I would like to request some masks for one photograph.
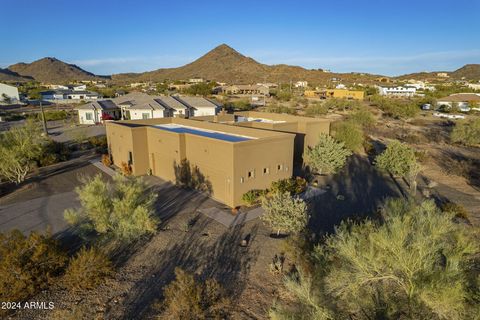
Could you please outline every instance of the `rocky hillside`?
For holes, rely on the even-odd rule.
[[[101,79],[92,73],[88,72],[73,64],[68,64],[55,58],[48,57],[29,63],[19,63],[9,66],[8,69],[9,70],[25,77],[30,77],[38,81],[46,83],[62,83],[75,80],[77,81],[84,80],[90,80]]]
[[[0,68],[0,81],[13,82],[21,82],[30,81],[34,79],[30,77],[23,77],[16,73],[10,70]]]
[[[351,73],[345,74],[327,73],[320,70],[309,70],[298,66],[280,65],[268,65],[260,63],[249,57],[246,57],[227,45],[222,44],[191,63],[180,67],[159,69],[154,71],[134,74],[135,73],[113,75],[112,79],[119,82],[136,81],[161,81],[166,79],[177,80],[199,77],[220,82],[235,83],[278,82],[288,83],[290,81],[306,80],[315,83],[324,83],[335,77],[340,78],[346,83],[358,81],[366,81],[373,80],[376,76]]]
[[[451,72],[450,76],[457,79],[461,79],[464,78],[468,80],[480,80],[480,64],[468,64],[464,66],[452,72]]]

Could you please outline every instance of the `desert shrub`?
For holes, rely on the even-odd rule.
[[[265,190],[253,189],[252,189],[242,195],[242,201],[244,201],[247,205],[251,206],[256,204],[260,202],[261,198],[265,193]]]
[[[382,224],[367,220],[361,223],[343,222],[327,240],[322,242],[311,251],[313,260],[311,264],[312,272],[300,271],[286,281],[286,290],[295,297],[296,302],[284,307],[277,307],[270,313],[280,319],[475,319],[478,314],[478,281],[478,276],[470,277],[466,276],[477,267],[471,262],[479,252],[480,246],[475,228],[456,223],[451,213],[438,211],[433,201],[428,201],[418,204],[401,199],[388,200],[384,208]]]
[[[361,108],[357,110],[350,116],[350,120],[354,123],[364,128],[370,128],[374,126],[375,122],[375,118],[372,113],[368,110],[364,108]]]
[[[291,100],[293,96],[291,92],[284,90],[278,90],[276,94],[276,98],[281,101],[285,101],[283,102],[289,101]]]
[[[420,111],[420,109],[417,104],[413,101],[407,100],[402,100],[382,97],[382,96],[375,95],[370,98],[371,103],[376,106],[380,109],[388,116],[394,118],[399,118],[406,119],[415,117]]]
[[[480,118],[476,118],[478,119],[467,121],[461,121],[456,123],[451,133],[450,138],[452,142],[471,146],[480,145]]]
[[[272,182],[271,186],[270,191],[274,193],[283,193],[287,192],[292,195],[299,194],[303,192],[306,188],[307,184],[307,182],[304,178],[300,177],[294,177],[296,178],[291,178],[283,179]]]
[[[54,164],[59,162],[68,160],[70,156],[70,150],[64,143],[53,141],[55,140],[49,140],[43,147],[43,151],[35,160],[37,161],[38,165],[42,167]]]
[[[272,105],[267,108],[267,112],[274,113],[281,113],[292,114],[296,114],[296,112],[295,108],[293,108],[286,106],[275,104],[273,105]]]
[[[409,144],[418,144],[422,142],[422,141],[421,137],[417,134],[413,133],[408,133],[408,134],[401,136],[400,139],[405,142]]]
[[[105,282],[106,278],[113,274],[113,269],[110,261],[107,256],[97,249],[93,247],[87,249],[83,246],[76,254],[73,258],[71,258],[63,279],[64,285],[71,290],[81,290],[92,289]]]
[[[88,138],[89,144],[96,148],[107,148],[107,139],[105,135],[101,135],[103,136],[93,136]]]
[[[415,159],[416,158],[418,162],[422,163],[426,163],[429,159],[429,154],[427,150],[416,150],[414,151],[415,155]]]
[[[459,204],[452,202],[446,202],[442,207],[442,211],[445,212],[453,214],[456,217],[463,219],[467,221],[470,221],[470,214],[468,210],[463,206]]]
[[[364,138],[364,133],[360,125],[358,125],[349,119],[348,121],[339,122],[334,125],[333,130],[333,134],[336,140],[344,143],[345,147],[352,151],[357,152],[361,150],[363,146]]]
[[[344,111],[351,110],[355,110],[361,107],[361,103],[359,101],[355,100],[351,100],[339,98],[332,98],[330,99],[329,99],[325,102],[324,106],[330,110],[340,110]]]
[[[351,151],[346,148],[343,142],[339,142],[330,136],[325,134],[321,134],[318,144],[312,148],[307,149],[305,153],[305,162],[310,168],[314,172],[321,174],[330,174],[336,172],[345,165],[347,157],[351,155]]]
[[[121,166],[120,168],[122,175],[127,176],[131,176],[133,172],[132,169],[131,165],[126,162],[121,162]]]
[[[229,315],[230,302],[226,297],[224,290],[214,279],[208,279],[204,282],[197,281],[193,275],[189,274],[180,268],[175,268],[175,274],[176,278],[164,288],[164,301],[161,307],[162,312],[158,319],[193,320],[216,319],[224,319]]]
[[[113,164],[111,158],[109,154],[103,154],[101,160],[104,166],[109,167]]]
[[[388,144],[386,150],[375,159],[377,168],[381,170],[390,172],[393,176],[402,177],[408,179],[412,191],[416,191],[416,177],[420,169],[416,159],[415,150],[407,145],[396,140],[394,140]]]
[[[304,230],[308,222],[309,217],[306,203],[301,199],[297,197],[292,197],[289,192],[282,193],[276,192],[271,197],[262,199],[262,207],[264,210],[264,214],[259,218],[273,229],[277,231],[277,236],[281,232],[298,233]]]
[[[230,102],[227,104],[227,108],[234,109],[234,110],[247,111],[252,110],[253,108],[252,104],[247,100],[237,100],[235,101]]]
[[[305,110],[306,115],[309,116],[326,115],[328,112],[328,108],[325,104],[317,102],[309,105],[308,106]]]
[[[108,182],[103,180],[101,175],[96,175],[95,177],[82,179],[82,186],[75,188],[81,203],[81,208],[77,209],[69,209],[65,211],[64,217],[69,224],[79,226],[80,230],[89,231],[94,231],[101,235],[121,240],[128,241],[136,239],[146,234],[155,232],[158,220],[154,215],[154,206],[156,195],[149,190],[147,185],[141,178],[135,177],[126,177],[118,175],[113,177],[113,183]]]
[[[0,233],[0,301],[20,301],[26,299],[51,284],[56,276],[62,271],[66,261],[66,255],[60,250],[56,241],[48,234],[44,235],[34,232],[27,236],[23,235],[20,231],[15,230],[5,234]]]

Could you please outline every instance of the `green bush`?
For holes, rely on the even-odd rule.
[[[101,235],[119,240],[128,241],[134,240],[146,234],[155,232],[158,220],[155,215],[154,206],[156,195],[148,189],[148,187],[142,179],[137,177],[124,177],[119,175],[113,176],[113,183],[103,180],[100,174],[92,178],[82,179],[82,186],[75,188],[80,200],[81,208],[77,209],[70,209],[66,210],[64,216],[68,223],[80,227],[80,230],[94,231]]]
[[[106,279],[113,274],[113,268],[107,256],[94,247],[87,249],[83,247],[78,251],[74,257],[70,259],[70,262],[66,270],[63,280],[64,285],[71,290],[81,290],[92,289],[105,282]]]
[[[355,100],[351,100],[339,98],[330,98],[325,102],[324,106],[329,109],[334,110],[339,110],[341,109],[342,111],[353,110],[359,109],[361,107],[361,103],[359,101]]]
[[[460,143],[465,145],[474,146],[480,144],[480,117],[474,120],[457,122],[451,133],[450,138],[452,142],[456,143]]]
[[[297,197],[292,197],[289,192],[282,193],[276,192],[270,197],[262,199],[262,207],[264,210],[264,214],[259,218],[277,232],[277,236],[281,232],[298,233],[305,229],[309,218],[308,209],[306,203],[301,199]]]
[[[53,141],[55,140],[49,140],[44,146],[43,153],[39,155],[36,161],[40,167],[51,165],[59,162],[68,160],[70,156],[70,150],[64,143]]]
[[[250,190],[244,194],[243,193],[242,199],[247,205],[251,206],[256,204],[260,202],[261,198],[265,193],[265,190],[253,189],[254,190]]]
[[[37,292],[47,287],[62,270],[66,261],[66,256],[59,248],[57,243],[49,234],[43,235],[33,231],[28,237],[24,236],[20,231],[15,230],[5,234],[0,233],[0,301],[20,301],[28,298]]]
[[[368,110],[364,108],[363,108],[356,111],[351,115],[350,120],[356,124],[357,124],[364,128],[370,128],[374,126],[375,122],[375,118],[372,113]]]
[[[276,181],[272,182],[270,190],[273,193],[286,193],[286,192],[292,195],[299,194],[303,192],[306,189],[307,183],[305,179],[300,177],[295,177],[297,178],[289,178]]]
[[[353,153],[346,148],[343,142],[339,142],[329,135],[321,134],[319,141],[313,148],[308,148],[304,155],[305,162],[309,167],[311,171],[320,174],[331,174],[335,173],[345,165],[347,158]]]
[[[333,128],[333,134],[335,138],[339,141],[344,143],[345,147],[354,152],[358,152],[362,149],[364,140],[364,133],[360,125],[356,124],[351,120],[340,122],[335,124]]]
[[[478,314],[478,269],[477,264],[480,245],[476,228],[456,223],[452,214],[438,210],[433,201],[425,201],[419,204],[402,199],[388,200],[382,214],[382,224],[368,219],[360,223],[344,222],[336,228],[334,233],[318,244],[310,253],[312,258],[310,274],[301,270],[286,280],[286,288],[291,295],[287,305],[271,311],[275,319],[476,319]]]
[[[391,98],[387,98],[377,95],[370,97],[371,103],[376,106],[383,111],[388,116],[394,118],[399,118],[406,119],[415,117],[420,112],[420,108],[418,106],[415,101],[407,100],[402,100]]]

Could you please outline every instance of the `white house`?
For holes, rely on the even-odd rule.
[[[17,87],[8,85],[6,84],[0,83],[0,103],[3,104],[12,104],[16,103],[20,100]]]
[[[96,124],[101,122],[105,120],[116,120],[120,119],[121,113],[120,108],[114,103],[110,100],[100,100],[85,104],[74,109],[78,111],[79,121],[80,124]]]
[[[220,105],[215,104],[213,101],[202,97],[198,97],[184,96],[179,97],[175,96],[174,98],[181,103],[189,108],[191,113],[193,109],[193,114],[190,114],[190,116],[203,116],[216,115],[221,108]]]
[[[414,87],[397,86],[395,87],[384,87],[378,86],[379,94],[382,95],[390,96],[407,97],[412,97],[414,96],[416,92],[416,88]]]
[[[295,88],[306,88],[308,86],[308,82],[306,81],[297,81],[294,85]]]
[[[467,112],[473,107],[477,111],[480,106],[480,94],[474,93],[455,93],[457,94],[452,94],[446,97],[441,98],[437,99],[437,108],[446,108],[444,107],[450,108],[454,105],[458,107],[460,111]]]
[[[196,78],[192,78],[187,81],[190,83],[196,84],[200,83],[203,83],[204,81],[204,79],[200,77],[194,77]]]
[[[85,100],[94,100],[101,99],[101,95],[95,92],[88,91],[74,90],[69,90],[60,89],[58,90],[54,90],[44,91],[40,93],[43,100],[51,101],[55,102],[55,101],[72,100],[78,101]]]

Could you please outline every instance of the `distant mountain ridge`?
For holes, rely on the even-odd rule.
[[[388,77],[365,73],[333,73],[282,64],[274,65],[262,64],[251,58],[243,55],[226,44],[221,44],[196,60],[183,66],[171,68],[163,68],[141,73],[129,73],[115,74],[110,77],[96,75],[73,64],[69,64],[52,57],[48,57],[29,63],[18,63],[10,66],[6,69],[0,69],[0,81],[25,81],[34,80],[46,83],[63,83],[71,81],[110,79],[119,83],[173,80],[183,80],[198,77],[219,82],[243,84],[250,83],[267,82],[286,83],[304,80],[314,84],[325,84],[331,82],[335,78],[346,84],[357,83],[369,84],[375,82],[380,78],[390,78],[402,80],[411,79],[439,79],[438,73],[442,72],[454,79],[480,80],[480,64],[468,64],[452,72],[445,71],[412,73],[396,77]]]
[[[321,70],[309,70],[302,67],[282,64],[276,65],[268,65],[260,63],[249,57],[244,56],[226,44],[222,44],[196,60],[183,66],[174,68],[165,68],[143,73],[139,73],[117,74],[112,76],[112,80],[121,82],[130,81],[161,81],[166,79],[175,80],[180,80],[198,77],[219,82],[236,83],[277,82],[287,83],[291,81],[305,80],[315,82],[325,82],[332,78],[341,75],[342,80],[353,81],[363,79],[370,77],[379,77],[372,75],[362,75],[355,73],[348,73],[340,74],[324,72]]]
[[[30,63],[19,63],[9,66],[7,69],[18,74],[19,75],[25,77],[30,77],[38,81],[48,83],[57,83],[62,82],[88,80],[98,80],[103,78],[98,76],[79,67],[73,64],[69,64],[52,57],[47,57]]]
[[[8,69],[4,69],[0,68],[0,81],[17,82],[33,81],[32,80],[34,79],[30,77],[24,77],[15,72],[12,71]]]

